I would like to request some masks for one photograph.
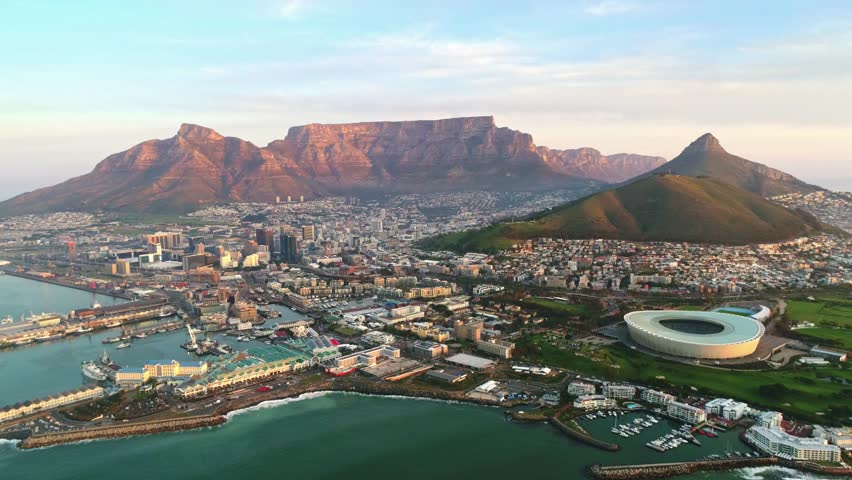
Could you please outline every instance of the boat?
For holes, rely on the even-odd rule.
[[[81,365],[81,369],[84,376],[93,380],[98,381],[105,381],[108,379],[108,375],[93,361],[84,361]]]
[[[159,316],[160,318],[164,318],[169,317],[175,314],[175,310],[171,307],[169,306],[165,306],[160,309]]]
[[[77,329],[75,333],[78,334],[83,334],[92,332],[94,330],[93,328],[86,325],[82,325]]]
[[[35,338],[36,341],[41,343],[63,338],[64,337],[64,333],[59,332],[61,333],[56,333],[44,335]]]
[[[19,339],[12,342],[15,346],[26,345],[32,343],[33,339],[30,337],[27,338]]]
[[[115,347],[118,349],[125,349],[130,347],[131,345],[130,343],[122,342]]]
[[[0,324],[9,324],[14,322],[14,318],[9,315],[7,315],[1,322],[0,320]]]
[[[44,326],[57,324],[61,319],[60,315],[55,313],[50,313],[32,314],[31,312],[30,316],[26,317],[25,321]]]
[[[106,325],[107,328],[112,328],[116,327],[121,326],[122,322],[119,320],[115,320],[108,322]]]
[[[138,332],[133,335],[133,337],[138,339],[142,339],[147,337],[147,334],[144,332]]]

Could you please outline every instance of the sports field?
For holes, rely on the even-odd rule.
[[[810,322],[815,324],[815,328],[803,328],[795,330],[796,334],[806,337],[815,343],[819,343],[832,347],[847,350],[852,350],[852,300],[836,297],[816,297],[813,301],[805,299],[788,300],[787,317],[792,325],[804,322]]]

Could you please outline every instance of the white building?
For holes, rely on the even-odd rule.
[[[640,398],[645,401],[653,404],[666,405],[671,404],[674,400],[674,396],[670,394],[650,389],[646,389],[642,391]]]
[[[770,428],[775,428],[780,427],[783,420],[783,414],[779,412],[771,411],[766,411],[760,413],[757,417],[757,424],[760,426]]]
[[[594,409],[607,409],[616,408],[618,403],[613,399],[607,398],[602,395],[583,395],[576,399],[573,404],[574,408],[578,408],[587,410]]]
[[[390,344],[395,341],[395,337],[391,334],[379,331],[371,331],[362,335],[360,338],[361,343],[366,344],[364,345],[374,346]]]
[[[593,384],[581,382],[572,382],[568,385],[567,392],[568,394],[576,396],[580,396],[591,395],[595,394],[596,390],[595,386]]]
[[[703,409],[679,402],[671,402],[667,408],[667,413],[671,416],[686,423],[697,424],[706,421],[706,411]]]
[[[829,445],[825,439],[795,437],[779,429],[756,426],[749,429],[746,433],[746,438],[750,440],[758,450],[783,458],[795,460],[840,462],[841,450],[837,445]]]
[[[636,387],[629,385],[623,385],[608,383],[603,386],[603,393],[607,398],[622,399],[634,399],[636,392]]]
[[[738,420],[750,410],[746,403],[736,401],[732,399],[717,398],[710,401],[705,404],[705,409],[709,414],[718,416],[728,420]]]

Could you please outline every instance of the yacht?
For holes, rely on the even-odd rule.
[[[14,318],[9,315],[7,315],[1,322],[0,320],[0,324],[10,324],[14,322]]]
[[[130,343],[122,342],[115,347],[118,349],[125,349],[130,347],[131,345]]]

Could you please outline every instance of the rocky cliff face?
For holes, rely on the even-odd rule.
[[[269,202],[286,195],[311,197],[379,190],[385,192],[424,192],[472,189],[521,190],[587,186],[594,181],[617,182],[653,168],[659,158],[624,154],[607,157],[592,149],[559,151],[536,146],[529,134],[496,126],[493,117],[467,117],[429,121],[371,122],[332,125],[313,124],[290,128],[285,138],[261,148],[239,138],[227,137],[203,126],[184,124],[173,138],[147,141],[102,160],[89,174],[0,203],[1,213],[12,214],[68,209],[144,210],[148,211],[189,210],[216,202],[239,201]]]
[[[565,174],[589,178],[609,183],[616,183],[625,181],[654,169],[666,162],[665,158],[661,157],[622,153],[607,156],[592,148],[585,148],[562,150],[549,149],[545,147],[538,147],[537,151],[552,168]]]

